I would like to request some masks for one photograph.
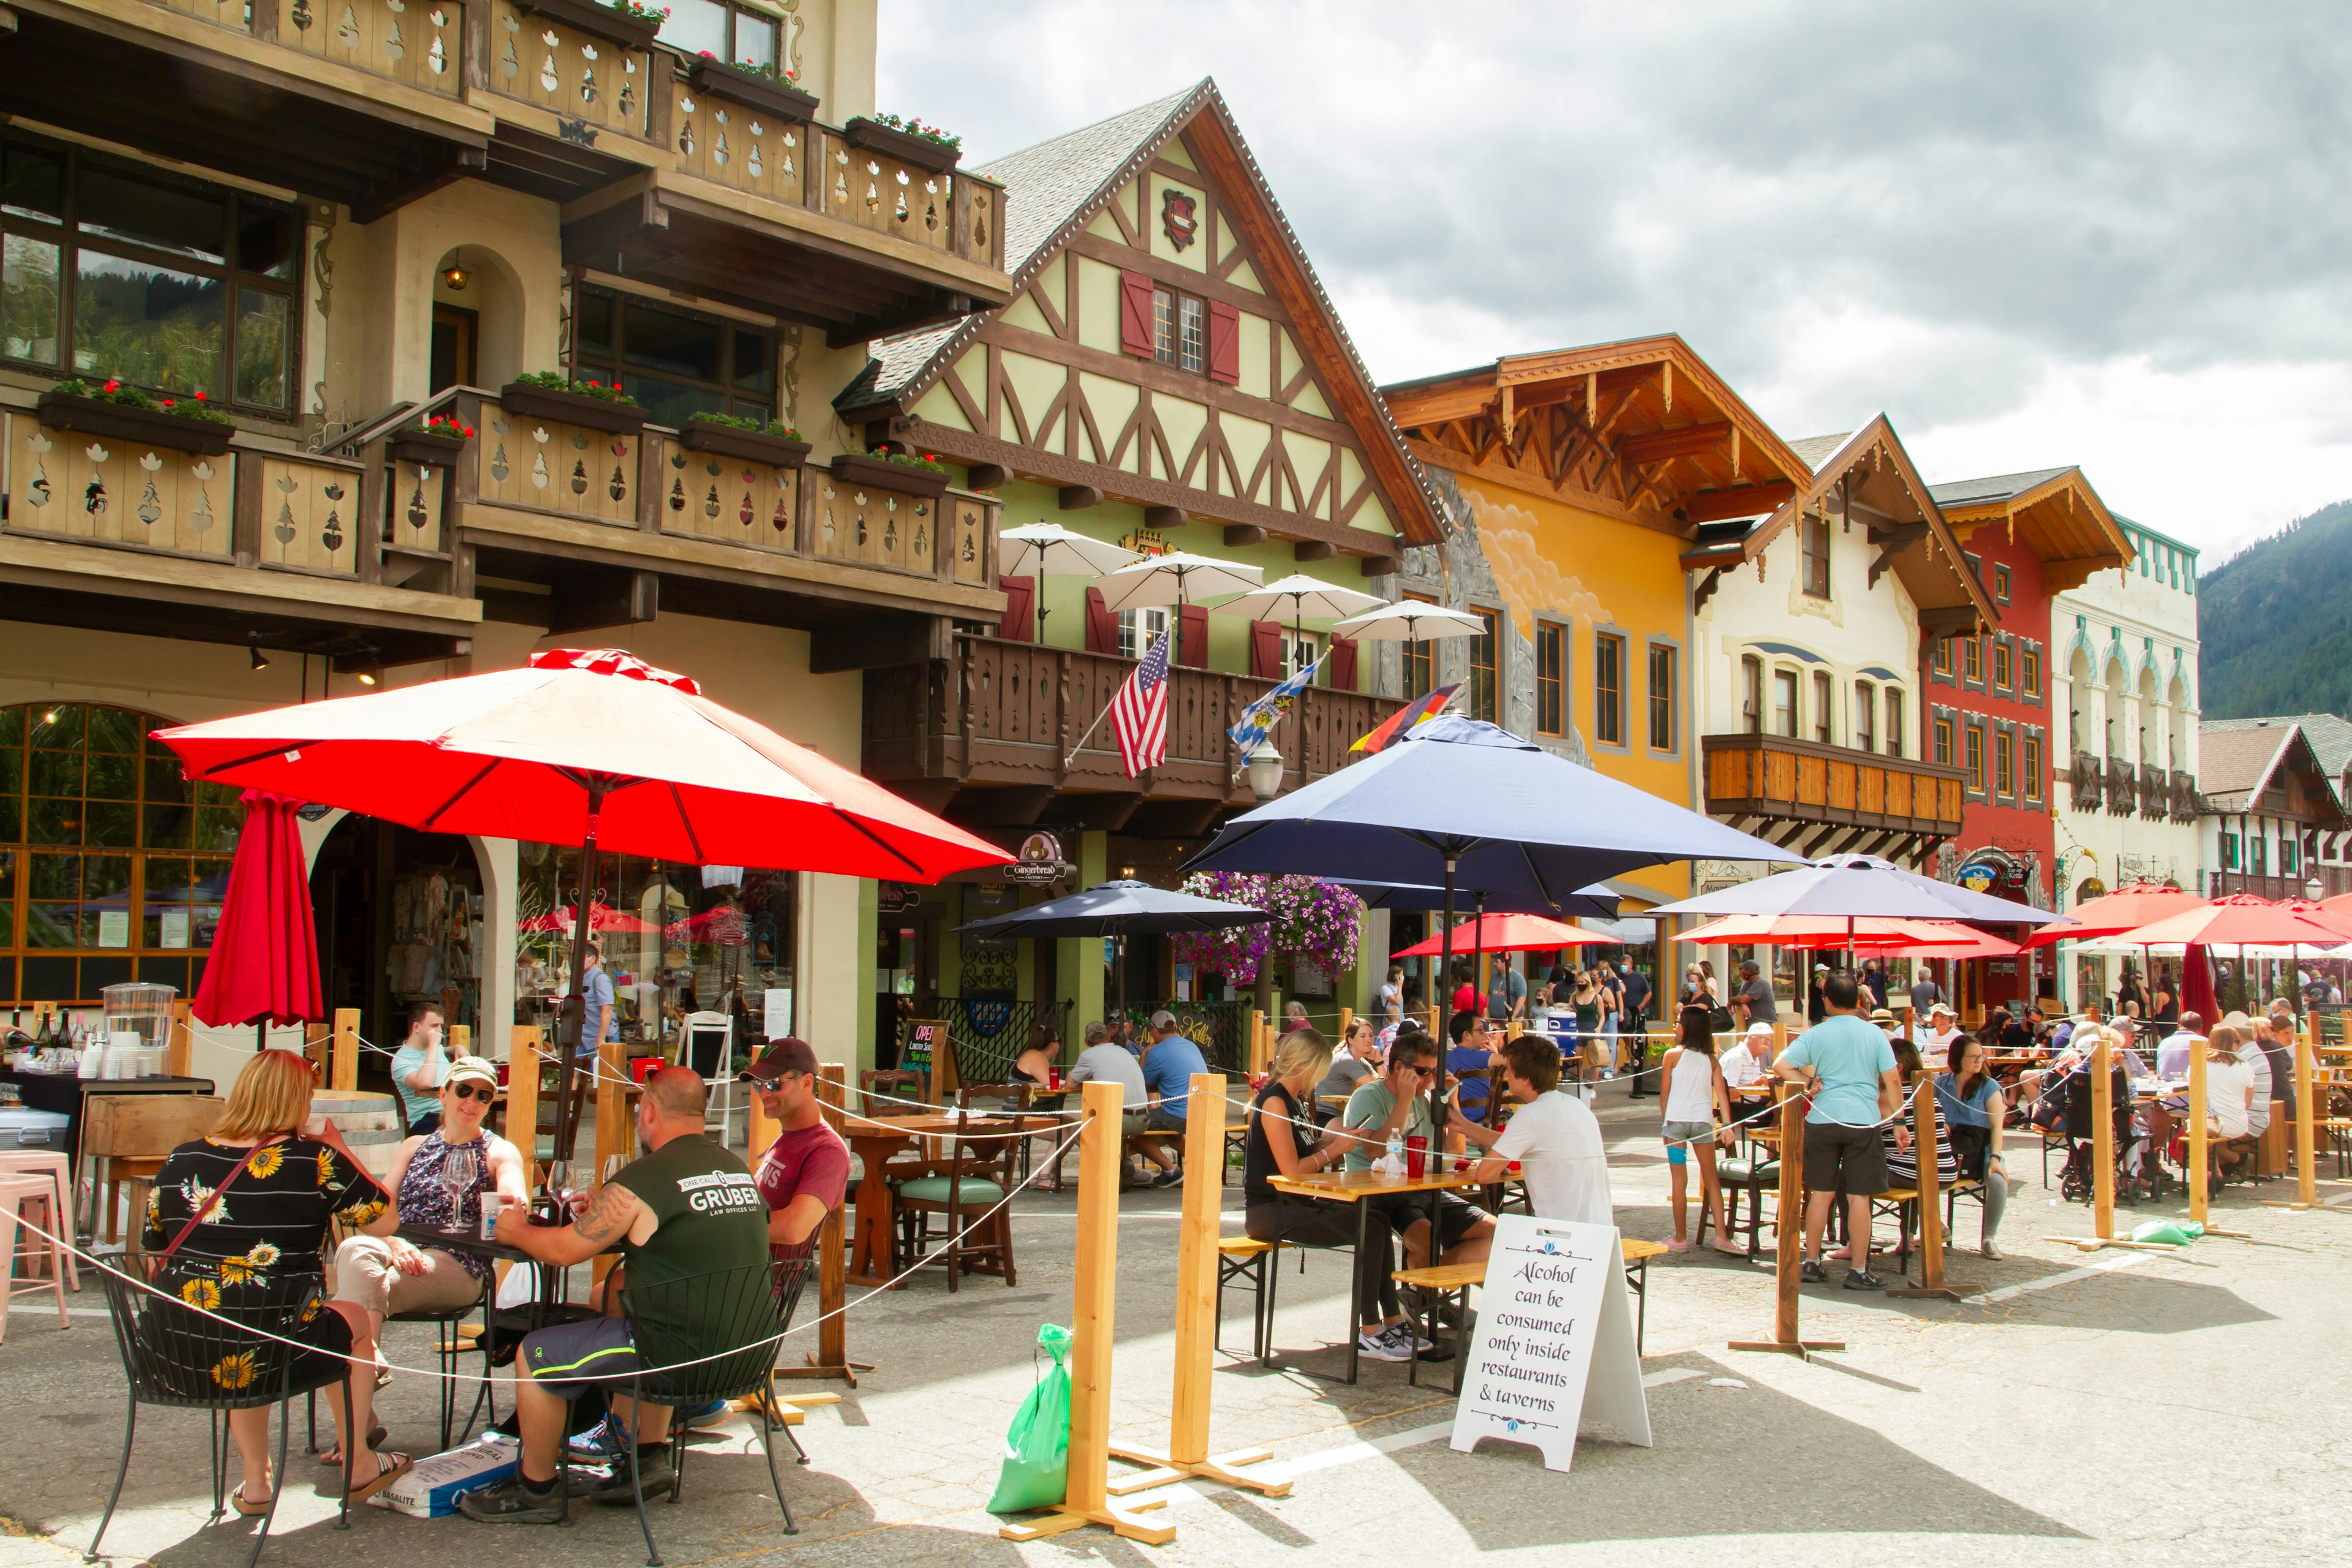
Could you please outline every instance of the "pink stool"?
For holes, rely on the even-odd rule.
[[[25,1174],[45,1174],[52,1178],[57,1191],[48,1211],[54,1221],[46,1227],[69,1241],[76,1236],[73,1202],[74,1185],[68,1159],[62,1152],[0,1151],[0,1175]],[[78,1267],[73,1251],[68,1249],[66,1276],[69,1289],[79,1294]]]
[[[7,1258],[9,1272],[0,1294],[0,1338],[5,1338],[6,1307],[17,1296],[36,1294],[46,1289],[54,1295],[60,1330],[70,1327],[65,1298],[65,1272],[68,1255],[61,1242],[32,1235],[18,1224],[24,1205],[38,1202],[46,1206],[55,1203],[53,1184],[47,1175],[0,1174],[0,1255]],[[46,1258],[50,1272],[47,1280],[19,1285],[16,1279],[16,1266],[20,1258],[37,1261]],[[57,1234],[59,1229],[54,1210],[45,1214],[46,1229]],[[28,1247],[20,1244],[28,1238],[35,1244]]]

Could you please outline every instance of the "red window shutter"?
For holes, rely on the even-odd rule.
[[[1253,621],[1250,633],[1250,673],[1255,678],[1279,681],[1285,677],[1281,624],[1271,621]]]
[[[1331,641],[1327,667],[1329,684],[1334,689],[1351,691],[1358,689],[1358,645],[1355,639],[1335,637]]]
[[[1178,662],[1192,668],[1207,668],[1208,608],[1202,605],[1185,605],[1181,607],[1181,628],[1177,652]]]
[[[1116,655],[1118,651],[1117,617],[1108,611],[1103,595],[1098,588],[1089,586],[1085,591],[1086,647],[1089,653]]]
[[[1149,276],[1132,271],[1121,272],[1120,336],[1122,352],[1147,359],[1154,356],[1154,283]]]
[[[1034,639],[1034,579],[1029,576],[1000,575],[999,584],[1006,597],[1006,609],[997,635],[1003,640],[1026,643]]]
[[[1208,301],[1209,321],[1208,325],[1209,374],[1213,380],[1230,384],[1237,384],[1239,379],[1238,351],[1238,309],[1234,305],[1221,301]]]

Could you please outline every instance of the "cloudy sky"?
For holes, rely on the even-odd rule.
[[[977,163],[1214,76],[1377,377],[1396,380],[1535,350],[1677,331],[1787,437],[1845,430],[1884,409],[1933,480],[2078,462],[2114,508],[2221,557],[2299,514],[2352,495],[2352,205],[2345,201],[2352,31],[2318,6],[1480,4],[1276,3],[1273,0],[883,0],[879,105],[957,130]]]

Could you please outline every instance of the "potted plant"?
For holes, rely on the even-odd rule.
[[[59,382],[36,402],[36,417],[42,426],[202,455],[226,454],[235,429],[226,413],[211,405],[201,391],[187,398],[156,397],[111,377],[96,385],[76,378]]]
[[[688,416],[680,428],[681,444],[688,449],[715,453],[782,468],[801,468],[811,449],[811,444],[799,438],[796,431],[788,426],[719,414],[698,412]]]
[[[848,143],[880,153],[928,170],[943,173],[954,168],[961,157],[961,138],[912,118],[903,119],[892,113],[849,119],[842,132]]]
[[[618,379],[608,384],[593,380],[572,380],[559,372],[527,373],[500,388],[499,401],[509,413],[619,433],[635,433],[646,422],[646,412],[625,394]]]
[[[806,122],[814,119],[819,104],[818,97],[799,89],[793,73],[772,66],[759,65],[747,61],[731,64],[705,50],[698,59],[688,62],[688,78],[690,89],[698,95],[717,96],[753,109],[764,110],[782,120]]]
[[[855,484],[866,484],[908,495],[934,498],[943,494],[950,481],[950,472],[934,455],[908,453],[878,448],[863,455],[843,453],[833,458],[830,468],[836,479]]]
[[[390,454],[395,461],[405,461],[425,466],[448,467],[477,432],[448,415],[437,415],[425,422],[395,431],[389,441]]]
[[[646,50],[671,13],[667,7],[647,6],[632,0],[614,0],[609,5],[597,0],[519,0],[518,9],[542,16],[563,26],[632,50]]]

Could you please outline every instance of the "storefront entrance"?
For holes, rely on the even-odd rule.
[[[464,1025],[480,1039],[483,878],[470,841],[461,837],[424,833],[371,817],[350,814],[335,823],[313,860],[310,883],[321,974],[329,1009],[359,1009],[362,1037],[388,1052],[404,1037],[409,1006],[425,1001],[441,1007],[446,1025]],[[368,1066],[380,1072],[384,1058],[370,1055]]]

